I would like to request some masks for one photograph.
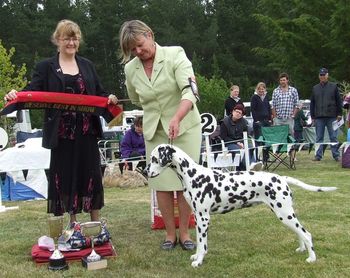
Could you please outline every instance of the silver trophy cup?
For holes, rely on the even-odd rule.
[[[49,264],[48,268],[51,270],[63,270],[68,269],[68,265],[62,253],[58,250],[57,243],[58,238],[59,238],[63,231],[63,225],[64,217],[62,216],[52,216],[48,218],[49,236],[54,239],[55,244],[55,248],[53,253],[52,254],[49,259]]]

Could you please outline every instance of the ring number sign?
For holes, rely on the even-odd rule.
[[[202,134],[204,135],[208,135],[212,134],[215,130],[217,126],[217,122],[215,117],[212,114],[208,113],[203,113],[202,115],[201,113],[201,118]]]

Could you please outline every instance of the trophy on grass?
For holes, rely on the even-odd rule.
[[[88,270],[92,270],[106,268],[107,266],[107,259],[105,259],[98,254],[96,252],[94,248],[94,238],[100,234],[102,230],[102,223],[98,221],[93,221],[89,222],[86,222],[81,224],[81,232],[85,237],[89,237],[91,242],[91,248],[92,250],[90,254],[86,257],[82,258],[82,265],[88,269]]]
[[[68,269],[68,265],[66,262],[65,258],[61,252],[60,252],[56,243],[63,231],[63,225],[64,217],[62,216],[52,216],[48,218],[49,234],[49,236],[54,239],[55,246],[53,254],[50,256],[49,261],[49,267],[48,265],[49,270],[63,270]]]

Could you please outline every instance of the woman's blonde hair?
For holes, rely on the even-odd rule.
[[[148,32],[149,33],[150,33],[154,41],[154,34],[152,30],[148,25],[143,22],[139,20],[130,20],[132,21],[128,21],[124,22],[120,29],[119,36],[120,47],[121,49],[120,58],[122,59],[121,63],[123,64],[129,61],[131,56],[131,49],[132,44],[134,44],[138,36],[142,34],[146,36]]]
[[[259,87],[263,87],[265,90],[266,92],[266,84],[263,82],[259,82],[256,87],[255,91],[257,92],[259,88]]]
[[[58,46],[58,41],[61,37],[65,36],[70,37],[75,37],[79,40],[81,41],[82,39],[82,35],[81,30],[78,24],[70,20],[64,19],[60,21],[59,21],[54,32],[53,33],[51,37],[51,41],[54,45]]]
[[[233,85],[230,87],[230,91],[235,90],[233,89],[238,89],[239,90],[240,89],[238,85]]]

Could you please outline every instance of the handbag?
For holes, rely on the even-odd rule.
[[[62,246],[67,250],[78,250],[88,248],[91,246],[91,238],[87,237],[82,234],[81,227],[83,223],[75,222],[70,225],[69,229],[65,230],[58,240],[58,244]],[[109,231],[107,229],[105,219],[101,223],[101,231],[98,236],[93,237],[94,245],[99,246],[104,244],[108,242],[111,238]]]

